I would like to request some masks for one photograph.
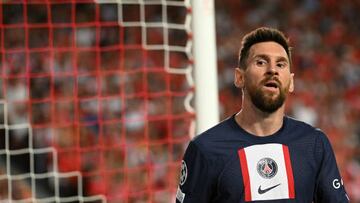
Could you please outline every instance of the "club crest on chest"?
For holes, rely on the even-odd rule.
[[[275,176],[277,173],[278,168],[276,163],[273,159],[269,158],[264,158],[260,160],[259,160],[257,164],[257,171],[260,176],[266,179],[269,179]]]

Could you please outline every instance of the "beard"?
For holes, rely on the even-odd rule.
[[[248,84],[245,86],[250,96],[251,102],[261,111],[267,113],[272,113],[279,109],[284,103],[286,99],[287,94],[289,90],[289,84],[285,87],[284,88],[278,79],[272,79],[276,81],[277,80],[279,93],[275,96],[274,97],[274,93],[269,93],[265,92],[262,88],[264,84],[273,78],[269,77],[261,81],[259,86]]]

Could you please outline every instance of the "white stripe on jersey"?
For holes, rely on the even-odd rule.
[[[245,160],[241,160],[243,176],[246,169],[247,171],[248,177],[244,179],[244,186],[250,188],[245,189],[245,200],[248,201],[264,200],[287,199],[294,198],[294,187],[291,167],[291,163],[287,147],[281,144],[276,144],[253,145],[239,150],[239,155],[241,159],[240,153],[243,153],[243,158],[245,155]]]

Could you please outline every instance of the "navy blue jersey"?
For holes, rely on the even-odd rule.
[[[186,151],[182,162],[179,186],[176,197],[176,202],[187,203],[215,203],[272,202],[283,203],[287,202],[310,203],[348,203],[349,199],[346,194],[331,145],[323,132],[303,122],[288,117],[284,117],[283,127],[273,135],[262,137],[252,135],[241,128],[236,122],[234,115],[201,134],[191,141]]]

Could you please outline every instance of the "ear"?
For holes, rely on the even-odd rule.
[[[234,81],[234,85],[238,88],[243,88],[244,86],[244,70],[239,68],[235,68]]]
[[[294,73],[291,73],[290,76],[290,81],[289,92],[293,92],[294,90]]]

